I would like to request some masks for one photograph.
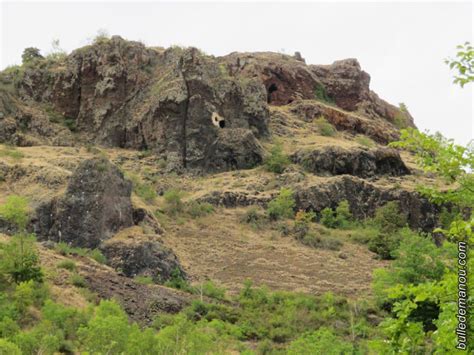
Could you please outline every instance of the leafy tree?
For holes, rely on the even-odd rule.
[[[41,270],[39,257],[36,248],[35,240],[34,236],[21,233],[14,236],[4,245],[0,247],[0,273],[4,274],[10,277],[15,283],[19,283],[31,280],[42,282],[43,274]]]
[[[474,81],[474,48],[469,41],[465,43],[456,47],[458,51],[455,59],[450,58],[445,60],[445,63],[449,65],[450,69],[454,69],[457,72],[454,77],[454,83],[458,84],[462,87],[466,84]]]
[[[27,47],[29,48],[25,48],[22,55],[22,63],[24,64],[29,63],[36,59],[40,59],[44,57],[40,54],[40,50],[37,48],[31,47]]]
[[[418,353],[433,352],[437,354],[458,353],[455,349],[457,342],[456,335],[458,302],[457,297],[458,266],[454,257],[450,257],[451,267],[444,269],[444,274],[439,274],[440,267],[432,260],[427,259],[415,260],[417,253],[407,259],[413,261],[400,267],[408,270],[394,270],[394,275],[388,275],[388,281],[395,277],[416,282],[407,284],[399,283],[385,291],[389,299],[395,300],[390,317],[379,326],[389,341],[375,344],[385,352]],[[458,209],[474,206],[474,179],[472,173],[474,165],[473,146],[462,147],[438,134],[432,135],[409,129],[402,131],[401,141],[392,145],[407,149],[415,153],[421,166],[427,171],[433,172],[450,183],[450,187],[441,191],[434,187],[426,186],[417,189],[432,201],[441,204],[454,204]],[[474,217],[468,218],[453,218],[447,228],[437,230],[453,241],[463,241],[468,243],[468,249],[472,250],[474,234]],[[474,339],[474,317],[468,313],[467,322],[467,352],[472,354]],[[469,251],[467,269],[474,269],[474,254]],[[468,282],[468,294],[472,294],[474,290],[472,282]],[[473,302],[471,297],[467,302],[467,309],[473,309]],[[411,254],[405,249],[406,256]],[[420,272],[420,276],[413,274]]]
[[[7,197],[5,204],[0,205],[0,217],[4,219],[22,231],[26,228],[26,225],[28,221],[28,202],[26,198],[16,195],[11,195]]]

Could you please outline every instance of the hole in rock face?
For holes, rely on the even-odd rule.
[[[268,91],[267,98],[267,102],[270,103],[271,103],[272,99],[272,93],[278,90],[278,88],[275,83],[272,83],[268,88],[267,93]]]
[[[224,128],[225,126],[225,119],[216,112],[214,112],[211,117],[211,120],[214,126],[221,128]]]

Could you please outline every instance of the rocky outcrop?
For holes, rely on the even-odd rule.
[[[133,211],[131,201],[131,183],[126,180],[118,168],[105,159],[95,158],[81,162],[71,177],[64,196],[42,205],[37,209],[36,217],[33,221],[34,229],[40,239],[47,239],[59,242],[63,241],[75,246],[91,248],[97,248],[102,241],[110,238],[119,230],[133,225]]]
[[[138,42],[128,41],[116,36],[76,50],[66,57],[55,62],[40,57],[22,68],[15,78],[11,78],[11,73],[4,73],[0,79],[15,82],[16,95],[0,92],[0,140],[20,145],[48,144],[65,145],[88,142],[109,146],[151,150],[166,162],[168,170],[178,171],[189,169],[206,172],[248,168],[262,161],[262,152],[257,141],[268,134],[269,105],[287,105],[300,100],[309,100],[319,105],[322,113],[337,129],[366,134],[382,144],[397,137],[396,117],[407,125],[414,125],[409,114],[379,99],[369,88],[370,78],[355,59],[341,60],[325,66],[307,65],[300,55],[291,56],[275,53],[234,53],[218,58],[204,54],[195,48],[149,48]],[[365,115],[363,119],[348,112]]]
[[[234,159],[238,164],[211,164],[210,168],[245,168],[248,161],[261,160],[261,152],[249,143],[267,134],[268,113],[265,88],[256,80],[238,80],[229,76],[216,60],[194,48],[185,49],[173,48],[168,49],[146,48],[143,44],[124,40],[117,35],[109,39],[74,51],[56,68],[38,66],[25,71],[19,92],[22,98],[52,105],[55,114],[62,116],[78,132],[77,139],[110,146],[152,150],[166,160],[169,170],[181,170],[185,168],[204,170],[208,161],[223,159],[222,152],[230,147],[238,154]],[[223,141],[222,137],[241,137],[244,141],[236,139]],[[222,135],[221,131],[233,132]]]
[[[162,283],[171,278],[172,274],[177,271],[184,279],[185,274],[175,254],[170,249],[165,247],[159,240],[157,235],[143,235],[140,231],[141,227],[133,227],[123,230],[114,237],[104,242],[101,246],[101,250],[107,258],[107,263],[114,268],[121,271],[126,277],[145,276],[151,277],[157,283]]]
[[[305,187],[295,188],[296,209],[309,210],[319,212],[327,207],[335,209],[342,200],[348,200],[351,211],[355,218],[362,219],[373,216],[376,209],[389,201],[398,201],[400,205],[400,211],[405,214],[410,227],[416,229],[421,229],[425,231],[430,231],[435,228],[440,210],[440,207],[432,203],[427,199],[415,192],[398,189],[383,188],[367,182],[359,178],[349,176],[335,177],[326,183]]]
[[[345,149],[337,146],[328,146],[320,149],[306,150],[302,150],[298,151],[291,156],[291,160],[295,163],[302,165],[308,171],[318,175],[329,176],[346,174],[366,178],[381,175],[399,176],[411,173],[402,160],[397,150],[386,148],[379,148],[370,150],[358,148]]]

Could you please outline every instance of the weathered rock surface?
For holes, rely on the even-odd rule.
[[[132,227],[119,232],[116,236],[102,243],[100,248],[107,259],[107,263],[114,268],[120,271],[128,277],[134,277],[138,275],[151,277],[156,283],[162,283],[170,278],[176,269],[184,278],[185,275],[175,254],[170,249],[165,247],[159,239],[159,235],[144,235],[139,232],[140,227]]]
[[[286,105],[301,99],[308,100],[320,105],[320,110],[336,128],[369,135],[382,144],[396,137],[395,117],[402,115],[408,126],[413,125],[411,116],[378,98],[369,88],[370,78],[355,59],[342,60],[326,66],[307,65],[300,55],[290,56],[274,53],[234,53],[218,58],[206,55],[194,48],[148,48],[139,42],[127,41],[117,36],[76,50],[59,62],[48,61],[44,58],[37,58],[35,64],[27,65],[14,81],[17,87],[15,95],[0,91],[0,141],[23,145],[47,144],[64,145],[89,142],[115,147],[151,150],[165,160],[169,170],[178,171],[189,169],[206,172],[249,168],[262,161],[262,151],[257,139],[268,135],[269,105]],[[332,100],[340,109],[332,109],[325,98]],[[346,111],[363,114],[366,118],[348,115]],[[0,79],[8,81],[12,73],[6,73]]]
[[[308,171],[318,175],[329,176],[347,174],[356,176],[366,178],[378,175],[384,175],[399,176],[409,174],[409,170],[402,160],[397,150],[386,148],[379,148],[370,150],[358,148],[346,149],[335,146],[327,146],[320,149],[306,150],[302,150],[298,151],[291,156],[292,161],[305,167]]]
[[[48,239],[59,242],[63,241],[75,246],[93,248],[98,247],[102,241],[110,238],[119,230],[133,225],[133,211],[130,198],[131,194],[131,183],[123,178],[123,174],[112,164],[108,160],[100,158],[94,158],[81,163],[71,177],[66,191],[63,197],[44,204],[38,208],[36,218],[33,222],[35,231],[41,239]]]
[[[440,211],[440,207],[432,203],[427,199],[415,192],[398,189],[382,188],[356,177],[346,176],[332,178],[328,183],[295,189],[296,209],[311,210],[318,212],[327,207],[335,209],[341,200],[348,200],[351,211],[356,219],[363,219],[373,216],[376,209],[389,201],[398,201],[400,205],[400,211],[405,214],[410,227],[429,231],[436,227],[437,218]]]

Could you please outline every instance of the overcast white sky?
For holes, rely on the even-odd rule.
[[[210,54],[223,55],[233,51],[282,51],[289,54],[300,50],[307,63],[324,64],[340,59],[352,57],[359,59],[363,69],[371,75],[371,88],[383,98],[394,104],[405,102],[419,128],[437,131],[464,144],[473,138],[473,84],[462,89],[452,84],[452,75],[442,59],[455,54],[455,45],[473,39],[473,2],[374,3],[362,2],[340,3],[202,3],[114,2],[1,2],[0,68],[20,63],[23,49],[30,46],[38,47],[44,53],[51,49],[51,39],[59,39],[62,47],[69,51],[86,44],[88,39],[94,36],[98,29],[105,29],[111,34],[118,34],[128,39],[141,40],[148,45],[168,46],[174,44],[197,47]]]

